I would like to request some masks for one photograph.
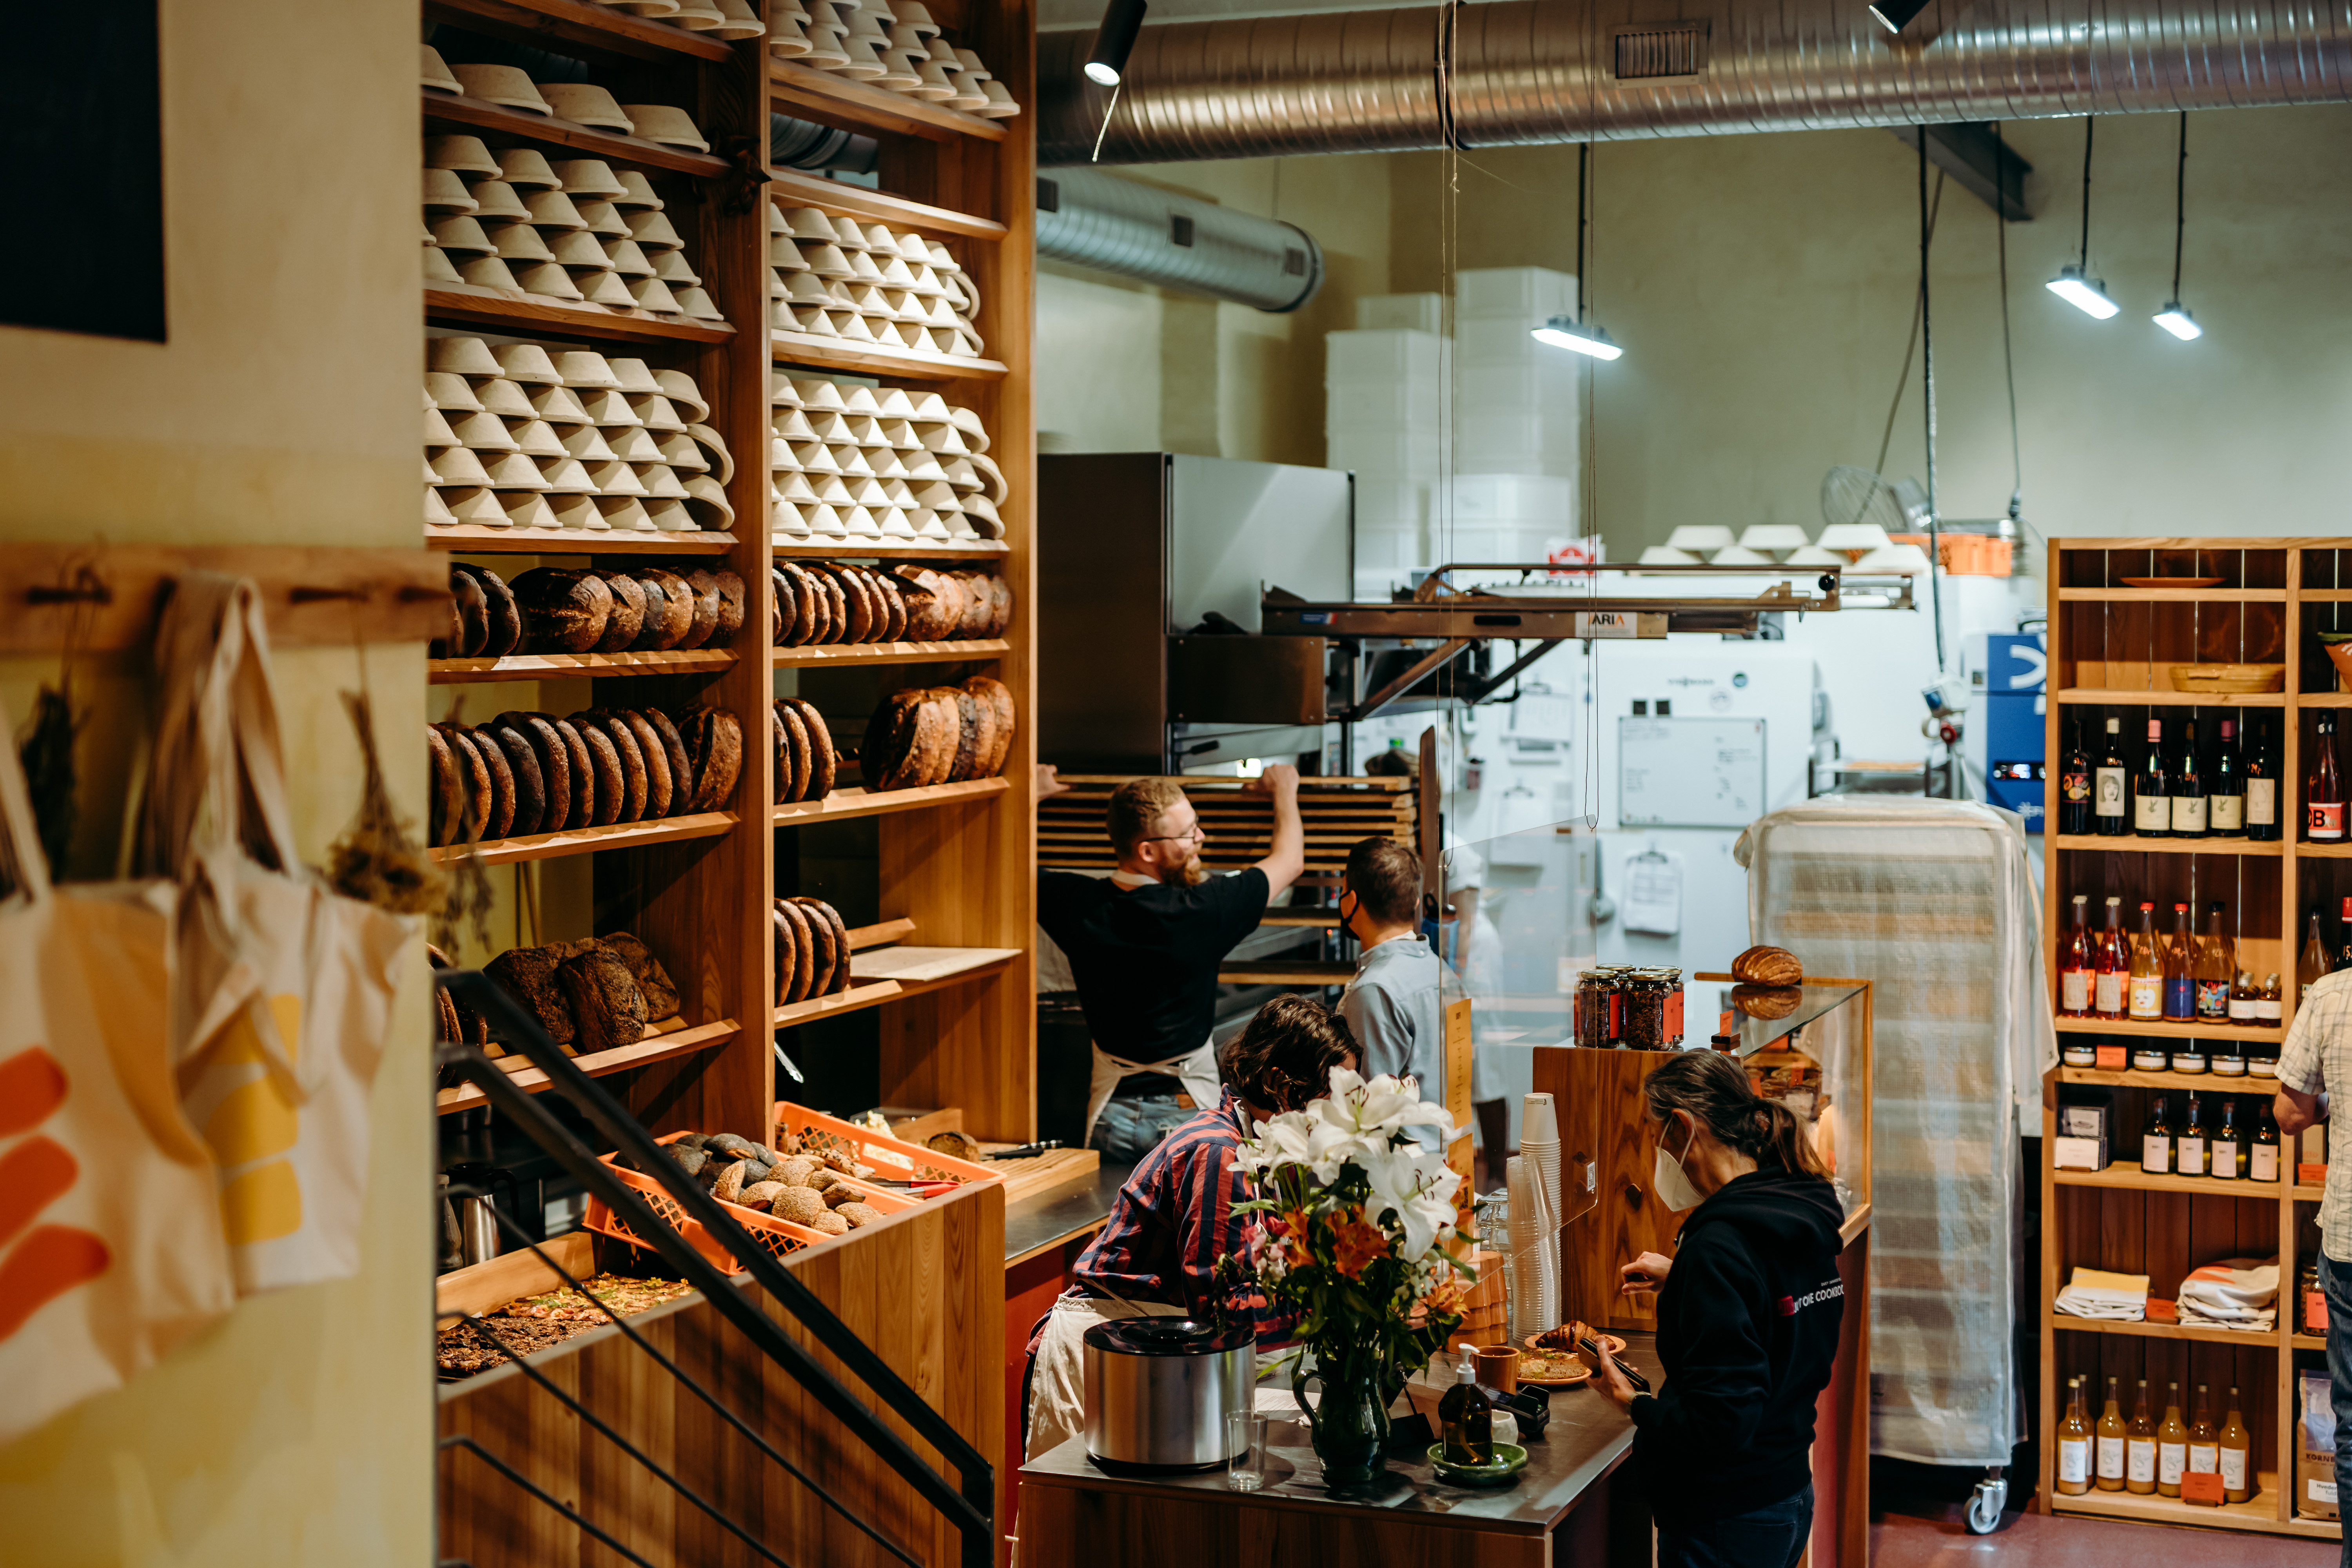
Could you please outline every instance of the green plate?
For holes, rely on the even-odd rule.
[[[1444,1458],[1444,1445],[1441,1443],[1430,1446],[1427,1457],[1433,1468],[1441,1478],[1456,1484],[1469,1486],[1491,1486],[1507,1483],[1528,1466],[1528,1458],[1526,1448],[1517,1445],[1499,1443],[1493,1445],[1496,1459],[1488,1466],[1462,1466],[1450,1463]]]

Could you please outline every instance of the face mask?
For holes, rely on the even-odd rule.
[[[1654,1191],[1669,1210],[1679,1213],[1691,1209],[1703,1201],[1704,1195],[1696,1188],[1684,1170],[1682,1161],[1685,1159],[1696,1138],[1696,1126],[1681,1157],[1669,1159],[1662,1141],[1655,1155],[1654,1169]]]

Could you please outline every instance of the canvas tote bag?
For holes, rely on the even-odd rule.
[[[348,1277],[357,1272],[368,1158],[370,1094],[387,1037],[402,954],[413,922],[337,893],[296,858],[262,605],[252,582],[194,572],[179,579],[157,631],[157,664],[164,684],[140,843],[140,861],[177,880],[170,1036],[184,1109],[219,1165],[219,1210],[240,1294]]]
[[[236,1304],[210,1154],[182,1112],[166,1046],[167,958],[173,890],[167,882],[51,888],[15,749],[0,745],[0,855],[11,889],[0,907],[0,1444],[16,1438],[78,1403],[121,1385]]]

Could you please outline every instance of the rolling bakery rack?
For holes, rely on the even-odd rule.
[[[633,532],[430,524],[423,543],[509,578],[535,565],[625,567],[650,557],[730,571],[744,584],[743,626],[730,647],[667,653],[533,654],[430,659],[431,718],[481,722],[496,712],[711,704],[736,715],[745,734],[740,781],[721,810],[436,850],[492,867],[497,940],[453,956],[475,967],[505,947],[631,931],[664,963],[681,994],[677,1014],[642,1041],[571,1058],[648,1129],[772,1137],[782,1054],[873,1053],[880,1104],[957,1108],[973,1135],[1021,1143],[1035,1137],[1032,773],[1034,437],[1032,409],[1033,119],[986,120],[772,57],[765,37],[730,42],[582,0],[425,0],[427,25],[563,56],[620,98],[686,107],[709,146],[707,155],[423,89],[425,133],[478,135],[490,149],[537,148],[551,160],[592,157],[651,182],[721,319],[699,320],[438,281],[420,301],[426,332],[628,356],[693,376],[734,464],[722,484],[732,522],[698,531]],[[1005,482],[1001,539],[810,542],[772,529],[772,374],[943,397],[979,416]],[[982,1456],[1003,1452],[1001,1184],[793,1256],[786,1267]],[[977,290],[985,355],[923,352],[772,326],[771,235],[782,212],[808,207],[945,246]],[[1010,584],[1013,613],[1001,636],[970,640],[770,647],[773,561],[983,564]],[[875,789],[852,763],[868,715],[888,691],[992,675],[1013,691],[1017,730],[998,775],[905,789]],[[772,902],[794,894],[820,895],[845,915],[854,958],[847,989],[779,1006]],[[444,1550],[487,1568],[558,1546],[476,1528],[511,1510],[511,1481],[452,1451],[440,1462]],[[929,13],[1024,107],[1033,106],[1034,16],[1028,0],[937,0]],[[778,804],[768,710],[778,695],[813,702],[833,729],[843,776],[823,799]],[[876,139],[877,189],[768,166],[772,112]],[[771,1543],[796,1563],[898,1560],[804,1501],[772,1507]],[[630,1546],[657,1564],[699,1561],[697,1533],[646,1495],[628,1502]],[[845,1461],[822,1472],[872,1518],[917,1520],[921,1510],[902,1479]],[[537,1483],[573,1497],[592,1471],[582,1435],[578,1455],[513,1446]],[[715,1332],[680,1358],[719,1382],[761,1383],[757,1356],[735,1363]],[[674,1397],[636,1379],[597,1387],[607,1418],[634,1425],[641,1402]],[[568,1417],[508,1392],[502,1422],[557,1430]],[[480,1084],[461,1079],[436,1091],[443,1115],[490,1103]],[[550,1075],[518,1055],[497,1062],[515,1090],[542,1091]],[[963,1550],[950,1530],[916,1543],[922,1561],[953,1561]],[[443,1389],[444,1428],[464,1419],[468,1384]],[[560,1379],[592,1380],[584,1363],[562,1371],[565,1346],[539,1358]],[[805,1458],[826,1441],[813,1406],[799,1435]],[[835,1021],[864,1012],[871,1033],[845,1033]],[[678,1458],[737,1473],[719,1453]],[[564,1524],[562,1552],[595,1550]],[[796,1395],[772,1382],[764,1398],[796,1407]],[[462,1552],[445,1532],[467,1521]]]
[[[2302,1331],[2295,1280],[2315,1247],[2321,1167],[2298,1165],[2294,1141],[2283,1139],[2276,1184],[2143,1173],[2137,1143],[2153,1096],[2168,1095],[2176,1126],[2189,1091],[2270,1098],[2276,1080],[2059,1066],[2043,1083],[2039,1505],[2042,1510],[2336,1540],[2339,1523],[2296,1516],[2295,1384],[2299,1371],[2324,1370],[2325,1338]],[[2303,757],[2320,712],[2352,706],[2316,637],[2352,607],[2352,538],[2058,540],[2051,542],[2046,756],[2061,758],[2075,721],[2095,758],[2107,716],[2121,718],[2126,759],[2136,767],[2149,719],[2165,720],[2168,756],[2179,746],[2178,720],[2231,717],[2258,728],[2280,766],[2277,840],[2059,835],[2058,768],[2051,768],[2042,951],[2053,999],[2072,897],[2087,894],[2095,921],[2105,899],[2190,903],[2201,931],[2204,905],[2221,900],[2242,971],[2281,975],[2281,1021],[2254,1026],[2059,1016],[2061,1047],[2086,1039],[2127,1046],[2198,1039],[2277,1051],[2294,1017],[2295,954],[2305,911],[2352,894],[2352,845],[2303,840]],[[2089,1377],[2094,1418],[2108,1376],[2119,1378],[2127,1417],[2135,1381],[2146,1376],[2157,1404],[2167,1382],[2180,1382],[2185,1407],[2194,1384],[2240,1388],[2259,1483],[2250,1500],[2216,1507],[2126,1491],[2057,1496],[2053,1473],[2062,1389],[2077,1373]],[[2077,1266],[2148,1276],[2151,1298],[2173,1297],[2189,1270],[2226,1257],[2264,1258],[2278,1254],[2281,1286],[2276,1328],[2267,1334],[2150,1321],[2103,1321],[2057,1313],[2053,1300]],[[2110,1164],[2103,1171],[2055,1170],[2053,1152],[2063,1091],[2074,1085],[2111,1093]],[[2284,664],[2284,691],[2221,694],[2174,690],[2171,666],[2220,662]],[[2126,580],[2204,579],[2196,586]]]

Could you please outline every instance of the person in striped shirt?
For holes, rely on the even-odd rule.
[[[1287,1323],[1267,1316],[1264,1299],[1254,1290],[1229,1293],[1218,1272],[1219,1260],[1245,1251],[1244,1216],[1234,1210],[1249,1194],[1236,1155],[1255,1123],[1326,1096],[1334,1067],[1357,1068],[1359,1051],[1346,1023],[1336,1012],[1304,995],[1283,995],[1267,1002],[1223,1051],[1221,1103],[1194,1114],[1153,1148],[1122,1187],[1108,1222],[1073,1269],[1076,1282],[1033,1331],[1029,1347],[1025,1455],[1042,1455],[1081,1433],[1085,1422],[1081,1336],[1097,1321],[1139,1315],[1210,1316],[1219,1303],[1255,1316],[1262,1343],[1286,1336]]]

